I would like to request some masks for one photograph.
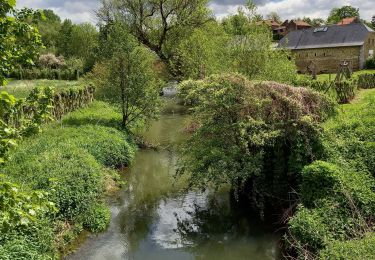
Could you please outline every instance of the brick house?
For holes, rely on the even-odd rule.
[[[360,23],[353,23],[346,25],[334,25],[318,28],[312,28],[304,30],[295,30],[286,35],[280,42],[278,46],[284,48],[291,50],[295,58],[297,67],[299,72],[304,73],[308,71],[312,66],[315,67],[317,73],[336,73],[339,65],[343,61],[348,61],[354,70],[363,69],[367,59],[374,55],[375,45],[375,32],[364,24]]]

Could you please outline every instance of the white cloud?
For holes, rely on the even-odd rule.
[[[271,12],[276,12],[284,19],[289,19],[306,16],[315,18],[318,17],[327,18],[330,10],[335,7],[340,7],[344,5],[350,5],[359,8],[362,19],[370,20],[373,15],[375,15],[375,7],[374,0],[289,0],[255,0],[254,2],[258,4],[258,10],[261,14],[265,15]],[[53,10],[64,19],[68,18],[77,23],[82,22],[87,22],[96,23],[96,18],[93,12],[98,9],[100,5],[100,0],[17,0],[17,7],[46,8]],[[210,6],[218,17],[222,17],[226,15],[235,13],[240,5],[246,3],[246,0],[212,0]]]

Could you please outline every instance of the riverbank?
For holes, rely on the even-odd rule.
[[[119,189],[121,179],[116,169],[129,165],[134,156],[136,147],[128,136],[117,128],[122,116],[112,107],[105,103],[96,101],[85,108],[74,112],[64,117],[62,121],[53,123],[44,127],[41,134],[27,138],[18,145],[10,155],[10,159],[0,170],[4,174],[3,181],[15,184],[20,193],[13,196],[17,199],[24,195],[26,199],[35,195],[35,191],[39,191],[37,200],[32,201],[36,208],[22,209],[27,216],[20,215],[20,228],[11,228],[1,235],[6,241],[1,241],[0,254],[3,258],[16,259],[23,258],[32,259],[39,259],[56,258],[67,250],[69,246],[84,229],[93,232],[101,232],[108,227],[110,220],[110,212],[104,202],[105,195]],[[42,205],[44,210],[39,212]]]
[[[341,105],[337,114],[322,125],[324,129],[322,139],[324,154],[323,158],[304,168],[302,172],[302,181],[300,193],[301,202],[296,213],[289,221],[290,230],[289,241],[297,255],[305,256],[309,259],[317,258],[322,259],[371,259],[375,254],[374,224],[375,202],[375,107],[375,89],[360,90],[357,97],[351,104]]]
[[[180,106],[174,99],[166,98],[164,101],[165,107],[159,119],[151,123],[150,127],[142,135],[145,141],[158,145],[158,149],[139,149],[131,166],[122,173],[128,183],[115,196],[110,205],[111,217],[110,227],[103,233],[96,235],[91,235],[76,252],[65,259],[72,260],[88,259],[92,260],[111,259],[115,260],[128,259],[178,260],[191,259],[221,259],[225,260],[236,259],[276,259],[279,253],[279,235],[274,233],[272,224],[262,222],[256,214],[250,214],[247,207],[242,207],[233,202],[229,189],[224,188],[217,191],[211,190],[202,191],[190,189],[187,184],[186,177],[175,179],[178,156],[178,145],[189,137],[184,128],[191,117],[186,112],[186,107]]]

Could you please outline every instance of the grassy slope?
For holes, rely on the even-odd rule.
[[[67,247],[84,228],[94,232],[99,232],[106,228],[109,222],[109,212],[102,201],[106,191],[110,191],[116,188],[116,181],[120,179],[114,168],[121,165],[128,165],[134,156],[135,147],[129,139],[126,134],[116,128],[119,124],[120,116],[118,112],[108,104],[96,101],[86,108],[74,112],[68,115],[60,122],[56,122],[44,127],[43,133],[26,139],[11,153],[11,159],[0,171],[6,174],[6,178],[13,183],[20,185],[21,189],[26,191],[35,190],[41,190],[49,193],[49,199],[57,205],[59,212],[46,220],[42,218],[36,220],[35,226],[42,226],[42,232],[30,234],[25,231],[24,233],[8,234],[0,233],[0,238],[5,236],[6,245],[0,245],[0,254],[12,258],[18,258],[28,253],[30,258],[33,252],[40,254],[40,258],[56,257],[55,253],[49,248],[57,248],[63,253]],[[49,236],[54,236],[56,243],[51,240]],[[18,247],[20,243],[26,243],[24,247]],[[43,221],[50,225],[40,225]],[[20,242],[20,238],[27,241]],[[48,248],[44,252],[41,248]],[[14,250],[16,246],[20,251]]]
[[[10,80],[7,86],[1,87],[0,88],[0,92],[5,91],[12,95],[13,95],[18,98],[23,98],[27,97],[31,90],[36,87],[39,86],[45,86],[54,87],[57,91],[72,87],[73,87],[81,85],[81,82],[77,81],[73,81],[53,80]]]
[[[375,213],[375,105],[375,89],[360,91],[356,99],[350,104],[340,106],[338,114],[323,125],[324,129],[323,141],[326,154],[324,160],[315,162],[304,169],[301,196],[303,206],[297,212],[290,222],[290,229],[300,254],[305,255],[309,252],[323,259],[360,259],[359,256],[372,256],[366,259],[375,258],[375,245],[373,225],[374,221],[372,217]]]

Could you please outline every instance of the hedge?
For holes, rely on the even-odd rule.
[[[370,89],[375,88],[375,74],[363,74],[358,76],[358,88],[366,89]]]
[[[0,163],[3,163],[7,158],[7,153],[10,148],[15,146],[17,140],[23,137],[38,133],[41,129],[41,125],[54,119],[60,120],[63,115],[85,106],[92,102],[94,97],[94,88],[90,86],[79,88],[73,88],[54,94],[53,89],[48,87],[46,88],[35,88],[26,99],[17,99],[5,92],[0,92]]]
[[[80,71],[76,69],[40,69],[34,68],[32,69],[16,69],[11,72],[8,76],[10,78],[18,79],[19,80],[33,80],[40,79],[61,80],[78,80],[80,75]]]

